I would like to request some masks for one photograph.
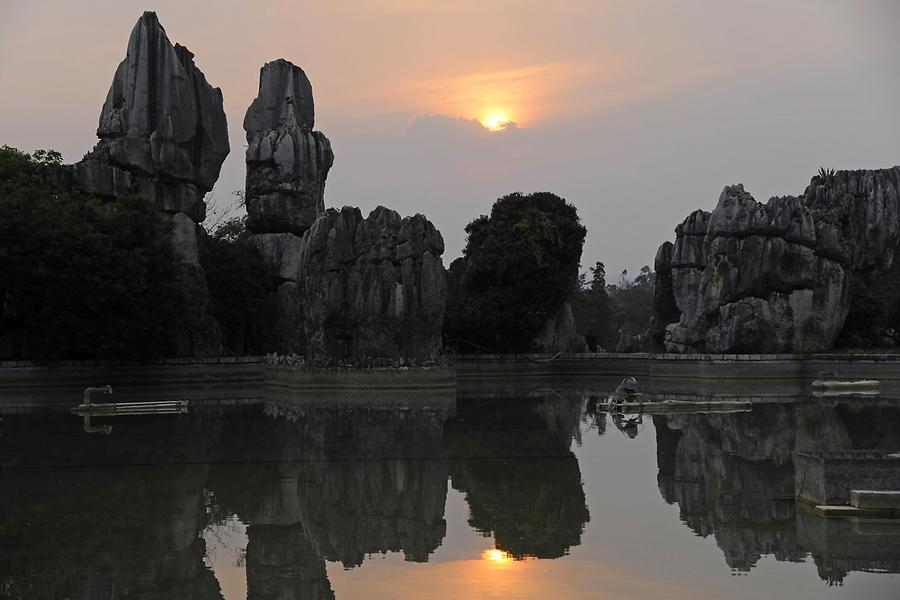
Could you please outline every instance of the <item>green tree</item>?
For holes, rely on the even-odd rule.
[[[576,208],[551,192],[527,194],[513,193],[495,201],[489,216],[483,215],[466,226],[468,237],[464,252],[465,266],[454,297],[448,306],[445,331],[451,343],[465,351],[485,350],[497,352],[527,351],[540,329],[573,292],[578,276],[578,265],[586,231],[579,221]]]
[[[209,313],[221,324],[224,345],[228,351],[238,354],[252,354],[269,351],[267,343],[271,341],[275,307],[273,296],[274,287],[267,274],[267,269],[257,249],[245,243],[242,238],[246,230],[246,216],[229,219],[221,223],[211,234],[200,240],[200,260],[206,276],[210,294]]]
[[[578,333],[583,336],[590,350],[597,351],[601,348],[608,349],[615,345],[615,331],[613,327],[610,303],[605,276],[605,265],[601,262],[597,262],[590,270],[592,277],[591,281],[587,283],[585,274],[580,275],[579,284],[573,299],[573,309]]]
[[[653,300],[656,276],[649,266],[644,266],[637,277],[632,281],[628,281],[628,272],[624,269],[619,285],[608,285],[608,292],[612,308],[612,329],[616,332],[623,327],[629,331],[636,334],[645,332],[649,328],[653,315]]]
[[[61,165],[61,155],[53,151],[36,151],[33,156],[6,146],[0,148],[0,335],[0,354],[9,357],[43,359],[82,358],[146,358],[169,354],[176,332],[192,325],[184,321],[190,313],[188,298],[177,277],[181,261],[170,243],[170,223],[146,197],[128,196],[109,203],[82,191],[72,184],[71,169]]]

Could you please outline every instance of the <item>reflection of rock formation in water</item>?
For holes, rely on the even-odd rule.
[[[3,469],[0,473],[0,596],[12,598],[70,598],[83,600],[181,598],[222,600],[217,581],[204,564],[205,546],[198,533],[205,527],[204,492],[208,469],[208,450],[217,433],[215,425],[188,415],[176,418],[149,419],[116,425],[110,437],[81,435],[81,421],[4,416],[2,443]],[[194,458],[185,464],[170,464],[186,455]],[[173,451],[172,439],[179,440],[179,451]],[[39,459],[40,465],[28,463]]]
[[[480,531],[494,534],[496,546],[516,557],[557,558],[580,543],[581,535],[589,517],[582,486],[579,465],[569,447],[581,423],[581,399],[557,400],[496,399],[489,403],[460,401],[457,410],[459,416],[448,423],[446,436],[448,452],[453,458],[451,470],[454,487],[465,493],[470,511],[470,525]]]
[[[814,513],[813,508],[798,504],[796,529],[798,541],[803,550],[812,556],[821,579],[830,583],[841,583],[848,574],[854,571],[899,573],[900,568],[900,528],[896,522],[870,521],[863,519],[843,519],[825,518]]]
[[[659,455],[660,469],[660,487],[666,501],[680,504],[682,520],[700,536],[714,535],[717,543],[725,554],[726,561],[732,569],[749,570],[763,554],[775,554],[780,560],[792,560],[796,558],[793,521],[793,469],[784,462],[790,451],[776,435],[765,441],[751,434],[743,445],[739,438],[729,437],[727,431],[738,432],[741,425],[747,424],[742,415],[712,415],[708,417],[684,417],[654,418],[658,433],[658,452],[672,452],[671,456]],[[771,425],[784,418],[781,410],[765,420]],[[743,455],[725,447],[742,445],[749,454]],[[771,461],[756,451],[761,447],[773,452]]]
[[[324,563],[315,546],[306,536],[301,525],[282,526],[278,525],[251,525],[247,531],[249,540],[246,553],[247,600],[262,600],[301,599],[306,600],[335,599],[328,581]]]
[[[659,489],[665,501],[679,504],[682,520],[700,536],[713,535],[729,566],[738,570],[750,570],[763,555],[773,555],[777,560],[796,561],[811,553],[824,580],[839,582],[848,571],[880,568],[900,573],[900,561],[873,561],[874,554],[859,550],[866,546],[865,538],[833,534],[839,527],[824,518],[806,513],[803,524],[797,520],[803,509],[794,504],[794,468],[792,457],[795,450],[874,448],[887,449],[896,444],[897,410],[810,404],[756,405],[752,413],[666,417],[656,417]],[[900,543],[900,536],[887,536],[883,541]],[[830,534],[810,534],[817,529]]]
[[[558,557],[579,543],[588,516],[578,463],[570,448],[581,421],[582,399],[543,398],[462,402],[465,414],[451,419],[451,404],[425,397],[418,406],[356,405],[352,408],[315,405],[308,400],[194,411],[188,415],[115,420],[112,436],[83,434],[80,420],[37,419],[12,416],[4,421],[2,444],[5,470],[0,477],[0,499],[6,508],[0,515],[0,586],[21,596],[107,599],[114,589],[121,598],[191,597],[198,600],[222,598],[214,575],[203,565],[206,551],[201,534],[207,526],[235,515],[249,525],[246,560],[249,599],[288,598],[333,598],[324,560],[359,566],[369,553],[403,552],[408,561],[426,561],[445,536],[444,508],[451,463],[454,482],[469,498],[473,527],[493,533],[498,546],[516,556]],[[57,465],[86,465],[87,469],[30,470],[30,456]]]
[[[240,423],[224,437],[223,455],[253,461],[238,467],[222,466],[213,470],[210,484],[219,504],[255,525],[247,531],[251,541],[247,554],[248,572],[251,564],[268,564],[253,553],[283,543],[285,555],[293,553],[305,561],[305,566],[297,566],[295,586],[309,585],[309,575],[323,570],[324,560],[340,561],[347,567],[361,565],[366,554],[393,551],[403,552],[408,560],[423,561],[439,546],[447,529],[443,516],[447,487],[447,469],[441,457],[442,426],[448,414],[440,409],[406,410],[372,408],[340,409],[312,408],[277,409],[277,418]],[[255,542],[262,529],[256,526],[279,527],[294,533],[272,534],[266,545]],[[301,536],[311,550],[300,552]],[[262,569],[259,573],[274,573],[273,569]]]

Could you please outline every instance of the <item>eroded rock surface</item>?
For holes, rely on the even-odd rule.
[[[248,141],[246,202],[250,234],[245,241],[258,249],[276,286],[275,336],[271,350],[306,355],[307,364],[368,366],[430,363],[439,360],[442,346],[441,328],[446,301],[446,287],[441,256],[445,247],[441,235],[423,215],[402,218],[396,212],[380,206],[364,219],[359,208],[324,209],[324,185],[334,157],[327,137],[314,130],[314,109],[311,84],[302,69],[281,58],[261,68],[259,95],[248,109],[244,122]]]
[[[380,361],[427,363],[437,361],[441,353],[441,329],[446,299],[446,285],[441,255],[444,249],[443,239],[435,227],[422,215],[402,218],[395,211],[379,206],[365,220],[358,208],[346,207],[340,210],[328,209],[303,237],[300,284],[308,355],[314,361],[333,359],[365,364]]]
[[[329,140],[320,132],[314,131],[314,109],[311,83],[302,69],[283,59],[279,59],[263,66],[260,72],[259,94],[248,109],[244,121],[248,145],[247,153],[246,206],[248,214],[248,226],[253,232],[268,233],[290,232],[301,236],[324,210],[324,191],[326,179],[334,159]]]
[[[358,208],[345,207],[340,210],[328,209],[302,237],[287,233],[250,235],[247,241],[256,246],[278,284],[278,311],[279,351],[305,354],[313,364],[345,363],[360,366],[437,362],[441,353],[441,327],[446,301],[446,286],[441,258],[444,249],[442,236],[423,215],[402,218],[394,211],[379,206],[365,219]]]
[[[221,89],[211,86],[194,62],[194,55],[185,47],[170,42],[155,13],[146,11],[132,29],[124,60],[119,64],[101,111],[97,133],[100,142],[74,166],[75,176],[87,191],[111,200],[130,194],[142,194],[152,199],[172,224],[172,244],[183,260],[176,276],[192,291],[196,330],[176,333],[173,352],[180,357],[218,354],[221,347],[220,326],[207,312],[209,294],[205,277],[199,261],[198,243],[199,227],[206,215],[205,194],[213,188],[229,150],[227,126]]]
[[[226,120],[221,90],[210,85],[193,60],[194,56],[185,46],[171,44],[155,13],[146,11],[131,31],[125,58],[118,67],[101,112],[97,134],[101,141],[75,166],[78,177],[89,191],[109,198],[132,192],[141,192],[155,198],[160,209],[172,213],[183,213],[199,224],[205,217],[204,194],[212,189],[229,149]]]
[[[662,245],[657,256],[656,316],[651,332],[655,345],[669,352],[747,352],[812,352],[830,349],[842,331],[855,293],[892,268],[900,233],[900,167],[874,171],[843,171],[815,176],[802,197],[774,197],[762,205],[739,185],[724,188],[714,212],[696,211],[677,227],[674,246]],[[892,286],[874,301],[893,311],[900,296]]]

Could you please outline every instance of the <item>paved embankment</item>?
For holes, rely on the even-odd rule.
[[[459,378],[589,376],[631,375],[638,377],[763,380],[768,379],[814,379],[825,371],[834,371],[841,377],[885,379],[900,381],[900,354],[704,354],[585,353],[581,354],[537,355],[457,355],[453,361]]]

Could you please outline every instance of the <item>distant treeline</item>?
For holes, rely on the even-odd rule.
[[[627,270],[622,272],[618,283],[610,284],[606,282],[605,265],[598,261],[590,270],[590,281],[587,273],[580,273],[572,304],[578,333],[590,351],[615,351],[619,337],[619,331],[623,329],[634,334],[644,333],[649,327],[653,316],[653,299],[655,284],[655,273],[647,266],[642,267],[639,274],[631,281]]]

